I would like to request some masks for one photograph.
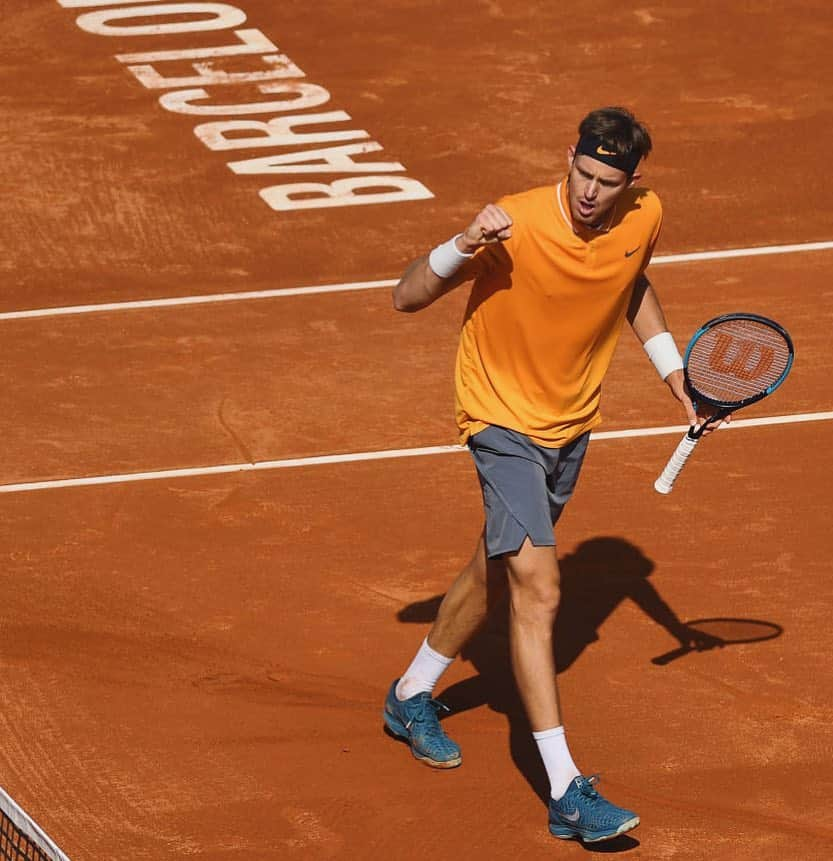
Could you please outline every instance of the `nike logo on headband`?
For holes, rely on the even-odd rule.
[[[606,150],[602,145],[598,145],[596,149],[596,153],[601,155],[610,156],[617,156],[618,152]]]

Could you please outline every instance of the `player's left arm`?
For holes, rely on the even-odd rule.
[[[654,343],[660,345],[659,364],[658,370],[674,396],[684,408],[689,424],[693,426],[701,423],[708,418],[708,414],[698,415],[686,390],[681,360],[676,363],[668,358],[667,352],[670,346],[672,354],[676,352],[669,332],[667,323],[658,296],[644,272],[638,276],[627,313],[627,318],[636,335],[643,345],[660,336]],[[665,373],[664,361],[670,361],[671,370]],[[704,433],[710,433],[719,423],[707,428]],[[650,356],[652,351],[648,350]]]

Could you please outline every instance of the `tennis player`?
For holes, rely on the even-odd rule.
[[[508,587],[510,594],[510,648],[514,677],[550,782],[549,830],[555,837],[598,841],[612,838],[639,825],[638,814],[610,803],[596,789],[597,778],[585,776],[573,762],[562,721],[553,651],[554,627],[559,600],[559,575],[553,527],[574,490],[591,430],[599,424],[600,388],[625,319],[630,324],[660,376],[693,425],[699,420],[684,387],[683,363],[654,290],[645,273],[660,232],[663,212],[656,194],[637,185],[639,165],[653,147],[648,131],[628,110],[613,107],[594,110],[580,122],[578,142],[568,148],[568,173],[560,182],[507,197],[485,207],[463,231],[411,264],[392,293],[396,310],[419,311],[463,283],[473,281],[456,360],[456,415],[461,442],[470,448],[482,489],[486,523],[473,557],[448,590],[430,632],[402,676],[392,683],[384,705],[384,720],[391,733],[408,742],[415,758],[440,769],[461,765],[461,749],[443,732],[438,715],[447,708],[432,697],[438,679],[487,617],[487,594]]]

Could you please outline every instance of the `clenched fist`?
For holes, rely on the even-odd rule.
[[[458,250],[464,253],[471,254],[483,245],[501,242],[511,237],[512,233],[512,219],[503,209],[495,204],[488,204],[475,218],[465,231],[457,240]]]

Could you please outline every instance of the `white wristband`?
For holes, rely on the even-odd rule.
[[[431,269],[439,278],[445,279],[451,277],[468,260],[472,257],[474,253],[468,254],[459,251],[456,244],[456,239],[462,236],[462,232],[448,241],[437,246],[429,254],[428,262]]]
[[[684,366],[682,358],[676,346],[672,334],[666,331],[652,337],[645,342],[643,346],[647,354],[663,381],[673,371],[682,369]]]

